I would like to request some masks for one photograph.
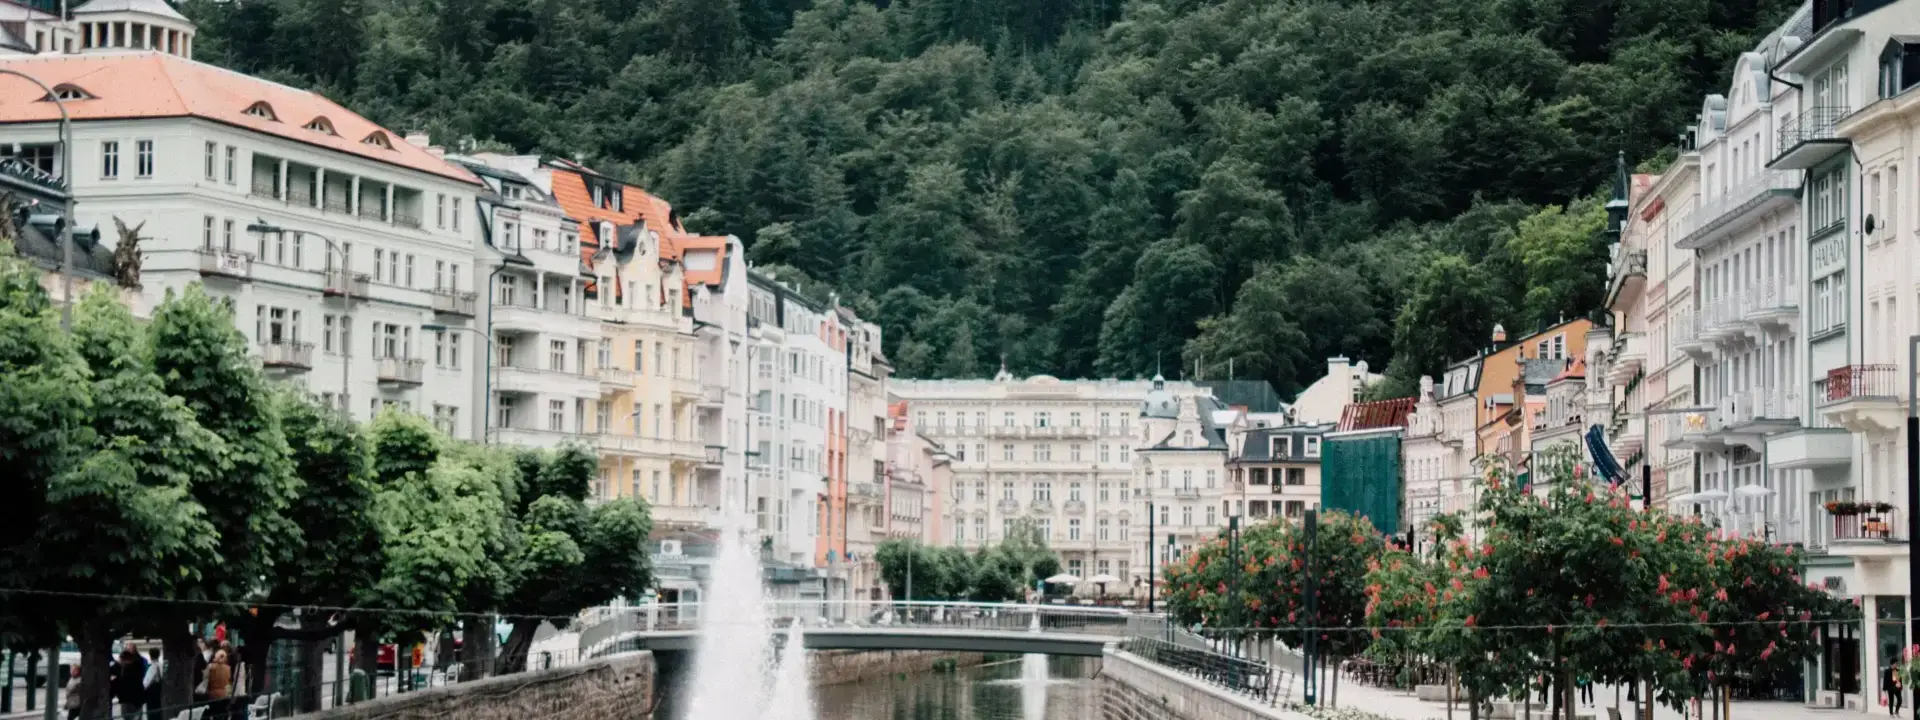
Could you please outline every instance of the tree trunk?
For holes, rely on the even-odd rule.
[[[512,628],[500,656],[500,674],[517,673],[525,670],[527,658],[535,632],[541,621],[536,619],[518,619],[513,622]]]
[[[256,615],[250,614],[244,617],[241,623],[243,643],[238,650],[245,668],[245,694],[259,694],[271,691],[270,673],[266,672],[268,657],[273,642],[277,640],[276,624],[283,611],[262,609]]]
[[[77,699],[81,718],[89,720],[109,718],[112,706],[109,663],[113,659],[111,646],[112,632],[104,619],[96,618],[83,623],[78,640],[80,651],[80,693]],[[76,701],[70,696],[68,700],[69,706]],[[52,669],[59,670],[56,664]]]
[[[493,621],[489,618],[468,618],[463,620],[460,681],[464,682],[492,675],[496,659],[495,647],[497,640]]]
[[[316,712],[322,709],[323,698],[331,687],[325,680],[326,667],[325,658],[328,647],[334,642],[333,638],[307,639],[300,641],[298,656],[298,676],[302,679],[298,687],[291,690],[291,700],[301,712]],[[323,629],[328,625],[327,620],[304,614],[299,620],[303,631]],[[336,682],[345,679],[336,677]]]
[[[199,681],[197,672],[199,653],[194,633],[182,627],[165,633],[161,636],[165,666],[163,681],[163,706],[169,708],[184,708],[193,702],[193,692]]]
[[[1467,699],[1469,707],[1469,720],[1480,720],[1480,697],[1470,689],[1467,694]]]
[[[363,673],[368,681],[368,700],[377,697],[378,675],[377,659],[380,642],[377,619],[365,616],[356,619],[355,641],[352,650],[352,668]],[[349,697],[351,697],[351,683],[349,678]]]
[[[1569,668],[1564,670],[1561,683],[1564,702],[1566,720],[1576,720],[1578,705],[1577,701],[1578,685],[1573,671]]]
[[[1342,671],[1343,660],[1339,658],[1335,658],[1331,664],[1331,668],[1333,672],[1328,708],[1338,708],[1338,693]]]
[[[1456,676],[1453,668],[1450,665],[1447,669],[1447,720],[1454,720],[1454,708],[1458,685]]]

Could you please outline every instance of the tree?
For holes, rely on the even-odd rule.
[[[205,430],[223,439],[217,458],[217,474],[188,488],[217,534],[220,562],[205,565],[193,583],[178,587],[175,598],[206,603],[174,605],[174,613],[150,613],[155,626],[146,630],[162,639],[168,663],[164,703],[183,706],[189,699],[194,648],[187,624],[241,613],[257,588],[258,579],[295,560],[291,553],[298,545],[299,528],[284,513],[299,488],[275,404],[235,324],[230,303],[213,300],[195,283],[178,296],[170,291],[155,311],[148,329],[154,367],[166,393],[180,399]]]
[[[1367,628],[1370,601],[1367,578],[1370,565],[1385,553],[1386,543],[1370,521],[1340,510],[1321,511],[1314,543],[1308,543],[1302,524],[1281,517],[1242,529],[1236,545],[1229,545],[1226,531],[1195,548],[1165,569],[1167,611],[1177,622],[1208,628],[1265,630],[1292,647],[1302,647],[1311,633],[1322,656],[1337,660],[1363,654],[1373,640]],[[1303,595],[1310,579],[1315,585],[1315,612],[1306,614]]]
[[[1218,268],[1209,250],[1200,246],[1172,239],[1155,242],[1144,251],[1134,269],[1134,280],[1108,308],[1103,322],[1096,369],[1103,374],[1118,376],[1138,376],[1159,368],[1164,361],[1180,357],[1181,339],[1192,334],[1202,319],[1215,312],[1219,305],[1216,293]]]
[[[48,485],[47,512],[35,526],[39,532],[28,557],[36,575],[25,586],[66,595],[49,604],[49,615],[79,639],[83,693],[77,705],[84,717],[104,713],[110,701],[106,685],[112,638],[133,627],[134,621],[153,606],[111,597],[172,597],[178,584],[190,583],[218,560],[217,533],[188,491],[194,482],[216,481],[222,441],[199,425],[181,400],[168,396],[153,369],[151,347],[111,288],[96,284],[75,310],[72,351],[91,369],[91,426],[74,433],[78,440],[92,445],[86,454]]]
[[[651,525],[644,502],[626,497],[588,508],[585,503],[591,481],[599,470],[596,456],[582,447],[568,447],[539,456],[535,472],[525,478],[522,497],[532,499],[516,520],[517,552],[506,561],[513,579],[500,610],[514,619],[500,662],[504,673],[522,670],[536,630],[544,622],[637,593],[652,584],[646,548]]]
[[[1568,317],[1582,316],[1600,307],[1606,287],[1606,245],[1604,232],[1607,220],[1605,209],[1597,198],[1587,198],[1568,207],[1550,206],[1522,220],[1510,242],[1528,277],[1524,306],[1527,318],[1535,323],[1552,323]]]
[[[1393,343],[1396,361],[1406,363],[1409,376],[1439,375],[1449,361],[1471,356],[1477,349],[1485,346],[1500,313],[1501,301],[1490,289],[1487,278],[1464,258],[1456,255],[1441,255],[1433,260],[1417,280],[1411,297],[1401,309],[1395,324]]]

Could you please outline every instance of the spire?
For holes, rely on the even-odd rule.
[[[1613,185],[1612,194],[1606,206],[1610,209],[1616,206],[1625,209],[1629,202],[1630,175],[1622,152],[1617,153],[1616,162],[1616,174]]]

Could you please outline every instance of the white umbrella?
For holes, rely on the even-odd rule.
[[[1693,501],[1702,504],[1721,501],[1728,497],[1727,492],[1717,489],[1710,489],[1699,492],[1693,496]]]
[[[1099,584],[1110,583],[1118,583],[1123,581],[1121,579],[1110,574],[1102,573],[1088,578],[1087,582]]]
[[[1050,584],[1075,584],[1080,582],[1079,578],[1073,575],[1065,573],[1062,573],[1046,578],[1043,582]]]
[[[1673,497],[1668,499],[1668,503],[1672,505],[1689,504],[1698,502],[1698,496],[1690,493]]]
[[[1748,484],[1737,487],[1733,490],[1733,495],[1737,497],[1748,498],[1766,497],[1774,494],[1774,490],[1758,484]]]

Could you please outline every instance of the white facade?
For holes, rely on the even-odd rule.
[[[890,416],[888,407],[890,368],[880,351],[882,336],[878,325],[863,321],[849,309],[838,308],[839,323],[848,333],[847,369],[846,470],[846,542],[848,583],[854,596],[877,600],[885,597],[875,553],[880,542],[888,538],[896,516],[893,504],[897,501],[901,522],[916,521],[923,515],[924,487],[920,482],[899,482],[897,488],[890,480],[887,465]]]
[[[1344,408],[1351,403],[1358,402],[1365,388],[1380,379],[1380,375],[1369,372],[1366,361],[1350,362],[1347,358],[1337,356],[1327,359],[1327,373],[1303,390],[1288,409],[1294,423],[1310,425],[1339,422]]]
[[[456,354],[437,351],[422,325],[470,326],[474,309],[444,303],[433,272],[439,266],[471,288],[479,227],[473,215],[431,214],[435,201],[462,204],[470,214],[479,186],[465,170],[414,154],[418,149],[347,152],[337,149],[342,129],[372,125],[314,95],[157,53],[124,53],[111,57],[44,56],[0,62],[1,67],[49,77],[72,72],[131,73],[137,65],[157,65],[181,77],[212,78],[237,97],[269,99],[288,115],[324,109],[326,114],[293,121],[313,126],[311,143],[299,132],[263,132],[199,114],[195,105],[168,116],[75,122],[75,222],[112,228],[116,219],[141,230],[146,303],[198,282],[213,296],[233,301],[235,320],[268,371],[365,421],[387,404],[431,414],[452,434],[474,438],[479,431],[481,350],[471,341]],[[27,156],[42,155],[57,171],[56,123],[6,123],[5,134]],[[101,96],[88,102],[125,105],[138,99]],[[378,129],[363,142],[388,140]]]
[[[1143,493],[1137,484],[1142,461],[1137,452],[1149,434],[1140,416],[1154,383],[1112,380],[1062,380],[1042,375],[1017,380],[1004,372],[993,380],[895,380],[890,386],[919,433],[938,443],[952,457],[951,524],[938,540],[971,550],[999,542],[1016,519],[1032,519],[1047,536],[1066,571],[1082,578],[1108,573],[1130,584],[1145,575],[1146,502],[1161,495]],[[1212,397],[1191,383],[1163,383],[1162,394],[1183,398]],[[1217,475],[1211,506],[1217,511],[1224,483],[1222,458],[1210,465]],[[1127,588],[1108,586],[1108,594],[1124,594]],[[1224,517],[1216,515],[1216,525],[1224,525]]]
[[[57,11],[65,4],[41,0],[0,0],[0,57],[11,55],[66,54],[123,50],[152,50],[191,59],[196,27],[164,0],[93,0],[71,8],[72,20],[61,22]]]
[[[1151,547],[1131,547],[1134,574],[1144,580],[1146,566],[1162,566],[1216,535],[1232,512],[1227,467],[1230,437],[1246,429],[1243,420],[1204,391],[1183,393],[1157,376],[1141,407],[1139,425],[1133,437],[1136,442],[1135,500],[1143,516],[1151,515]]]

